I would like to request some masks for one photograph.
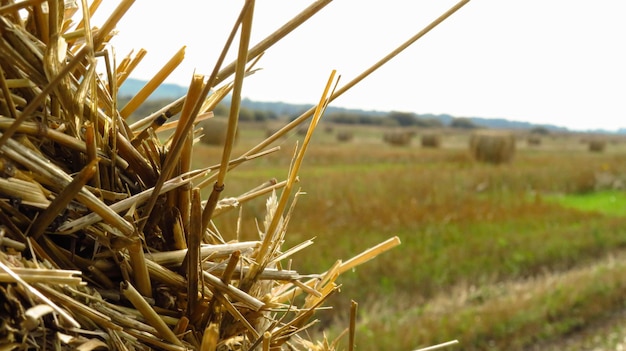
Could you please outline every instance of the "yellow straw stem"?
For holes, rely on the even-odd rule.
[[[222,156],[222,161],[217,180],[217,186],[220,187],[224,184],[224,180],[228,169],[228,165],[234,143],[238,123],[238,119],[241,100],[241,95],[247,60],[247,54],[251,33],[254,9],[254,0],[252,0],[243,18],[242,25],[240,43],[238,54],[238,59],[236,64],[235,75],[228,125],[227,135]]]
[[[134,287],[128,282],[121,282],[121,289],[123,294],[131,303],[143,316],[146,320],[146,322],[156,329],[159,334],[158,337],[162,338],[175,345],[183,347],[182,343],[178,338],[162,319]]]
[[[329,103],[333,101],[372,73],[426,34],[470,1],[471,0],[462,0],[446,12],[432,22],[423,29],[373,65],[343,86],[337,89],[329,98]],[[315,112],[315,107],[312,107],[301,115],[275,133],[247,152],[251,154],[256,153],[274,142],[282,135],[298,126]]]
[[[117,24],[128,10],[133,4],[135,0],[122,0],[115,10],[109,17],[98,31],[96,35],[93,40],[94,42],[94,47],[96,51],[101,51],[103,44],[110,35],[111,31],[115,28]]]
[[[219,325],[215,323],[210,323],[208,327],[204,331],[200,348],[200,351],[216,351],[219,338]]]
[[[310,18],[333,0],[317,0],[277,30],[264,39],[252,48],[251,48],[247,54],[247,61],[258,56],[299,26]],[[217,85],[232,75],[236,69],[237,61],[234,61],[219,72],[215,85]]]
[[[338,269],[338,273],[341,274],[352,269],[353,268],[364,263],[385,252],[397,246],[401,243],[400,239],[396,236],[389,239],[373,247],[366,250],[360,254],[342,263]]]
[[[187,239],[187,244],[188,248],[186,257],[187,265],[186,269],[187,273],[188,290],[187,317],[191,318],[192,315],[196,310],[198,303],[198,297],[200,273],[200,246],[202,238],[202,228],[200,219],[202,206],[201,203],[200,191],[198,188],[194,188],[192,192],[191,201],[192,201],[190,226]]]
[[[17,117],[17,113],[14,101],[13,102],[13,97],[9,89],[10,85],[5,78],[5,72],[0,65],[0,88],[4,97],[4,100],[6,104],[6,107],[9,113],[11,118],[16,119]]]
[[[207,229],[214,210],[219,199],[220,194],[224,188],[224,182],[229,166],[229,161],[235,140],[241,99],[241,92],[245,75],[247,59],[247,54],[251,31],[254,9],[255,0],[247,0],[240,15],[241,23],[241,35],[234,83],[226,138],[224,145],[220,167],[215,184],[203,211],[202,216],[202,222],[203,232]],[[220,67],[216,66],[211,76],[207,87],[212,85],[219,76],[216,71]],[[227,41],[229,46],[234,33],[234,29]],[[224,58],[223,54],[220,59]]]
[[[123,118],[127,118],[148,98],[179,65],[183,61],[185,53],[185,45],[160,69],[158,73],[143,86],[140,90],[120,111],[120,116]]]
[[[286,184],[271,221],[257,256],[257,262],[251,265],[251,268],[242,285],[247,289],[250,287],[259,271],[268,262],[265,262],[268,250],[272,241],[274,240],[274,233],[278,227],[282,215],[287,205],[288,200],[290,196],[293,185],[297,181],[297,176],[312,135],[328,103],[328,98],[337,82],[335,78],[336,71],[333,70],[327,82],[327,84],[316,108],[315,113],[302,145],[289,172],[289,176]]]
[[[94,159],[76,176],[50,204],[48,208],[41,213],[31,225],[28,235],[36,239],[38,239],[45,230],[53,221],[74,198],[88,181],[92,178],[96,171],[96,165],[99,159]]]
[[[44,100],[61,82],[65,77],[77,67],[86,56],[90,52],[91,48],[87,46],[80,50],[72,60],[66,65],[63,68],[45,88],[38,94],[32,100],[10,127],[6,129],[2,136],[0,136],[0,146],[4,145],[9,138],[13,135],[22,122],[23,122],[36,111]]]
[[[129,60],[128,65],[123,66],[125,67],[118,66],[118,69],[122,68],[122,70],[116,70],[117,82],[118,86],[120,86],[124,83],[127,78],[143,59],[146,56],[147,52],[146,50],[142,48],[139,51],[132,60]]]
[[[31,6],[35,6],[38,5],[47,0],[31,0],[27,1],[21,1],[13,3],[3,6],[0,7],[0,15],[4,15],[8,14],[17,13],[18,10]]]
[[[185,129],[185,125],[194,120],[196,111],[194,107],[199,104],[199,100],[204,96],[202,95],[204,84],[202,76],[198,75],[193,75],[191,83],[186,98],[182,107],[181,118],[182,123],[178,126],[174,133],[175,137],[176,145],[167,155],[163,164],[161,172],[155,183],[154,190],[143,211],[146,219],[139,224],[139,230],[141,233],[151,215],[161,190],[166,180],[170,177],[173,170],[179,164],[178,159],[185,143],[182,137],[186,135],[189,131]]]
[[[86,22],[85,17],[92,17],[102,2],[102,0],[93,0],[91,4],[87,10],[88,12],[84,14],[84,15],[80,22],[76,25],[76,30],[80,30],[84,27],[85,27]],[[83,11],[86,11],[85,10],[84,3],[85,5],[85,0],[83,0]],[[88,29],[89,28],[89,24],[87,24]]]
[[[132,244],[128,247],[129,253],[130,263],[133,270],[133,278],[137,287],[143,296],[152,297],[152,287],[150,277],[148,270],[141,240],[137,237]]]
[[[270,346],[272,335],[270,332],[266,331],[263,335],[262,350],[265,351],[270,351]]]
[[[76,328],[81,328],[81,325],[68,313],[64,310],[59,307],[44,295],[32,286],[23,280],[19,275],[15,273],[7,266],[0,260],[0,269],[4,271],[28,292],[34,295],[43,302],[51,307],[61,316],[69,323]]]

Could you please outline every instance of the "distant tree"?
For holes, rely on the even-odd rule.
[[[478,124],[477,126],[470,118],[460,117],[458,118],[453,118],[453,119],[450,124],[450,127],[454,128],[465,129],[473,129],[478,128]]]
[[[255,110],[257,109],[253,110],[253,120],[259,122],[261,122],[269,120],[269,116],[268,111],[264,110]]]
[[[266,115],[269,120],[276,120],[278,119],[278,115],[275,111],[271,110],[266,110]]]
[[[443,127],[443,123],[439,120],[434,118],[422,118],[418,116],[415,119],[414,125],[418,127],[427,128],[432,128]]]
[[[416,116],[417,115],[413,113],[403,112],[393,111],[388,114],[387,117],[388,118],[396,121],[399,126],[411,126],[416,125],[417,121]]]
[[[339,124],[370,124],[369,118],[364,115],[356,113],[344,112],[334,112],[327,115],[326,120]]]
[[[382,118],[381,121],[380,125],[386,127],[398,127],[399,125],[396,119]]]
[[[530,134],[545,135],[549,135],[550,133],[550,132],[546,127],[542,127],[541,126],[537,127],[534,127],[529,130]]]
[[[223,103],[219,103],[213,110],[214,115],[217,116],[228,116],[229,114],[229,107],[227,104]]]
[[[444,127],[444,123],[440,120],[435,118],[423,118],[425,119],[421,119],[421,120],[426,128],[439,128]]]
[[[248,108],[241,107],[239,111],[239,121],[254,121],[255,119],[255,111],[252,110]]]

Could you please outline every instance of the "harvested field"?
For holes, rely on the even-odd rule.
[[[594,196],[589,201],[610,201],[601,206],[569,206],[553,200],[563,194],[584,198],[581,188],[596,194],[594,188],[604,183],[598,173],[611,173],[615,180],[626,173],[624,144],[600,154],[590,153],[575,134],[546,138],[541,148],[519,147],[514,162],[497,166],[475,162],[467,155],[468,133],[446,131],[446,142],[438,151],[415,145],[404,148],[388,146],[382,140],[384,128],[354,127],[354,143],[340,144],[331,136],[319,137],[310,147],[307,166],[300,173],[302,181],[312,183],[294,215],[301,219],[290,225],[291,239],[305,239],[312,231],[319,234],[320,255],[313,258],[297,255],[297,261],[316,270],[349,253],[351,248],[360,244],[370,245],[389,235],[397,235],[403,241],[400,247],[360,269],[348,273],[342,280],[342,294],[331,297],[329,301],[336,311],[347,311],[353,298],[359,302],[358,343],[360,348],[373,351],[401,346],[404,350],[459,339],[460,345],[455,349],[472,350],[497,349],[524,350],[545,344],[565,345],[569,339],[606,320],[622,308],[619,302],[623,293],[623,281],[619,277],[626,219],[621,196]],[[338,335],[346,323],[346,313],[319,314],[328,336]],[[252,182],[255,175],[269,173],[251,164],[234,175],[243,182]],[[511,300],[506,285],[520,290],[512,296],[526,296],[533,301]],[[253,217],[262,210],[261,204],[249,203],[246,212]],[[289,159],[287,153],[272,158],[270,164],[278,167]],[[293,145],[299,138],[292,134],[282,145]],[[254,228],[254,221],[250,218],[242,223],[242,228]]]

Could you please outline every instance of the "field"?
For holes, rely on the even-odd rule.
[[[299,272],[324,271],[340,258],[345,259],[390,237],[398,236],[403,244],[342,277],[342,292],[331,299],[332,310],[316,315],[331,341],[347,324],[351,299],[359,303],[357,346],[359,350],[414,349],[457,339],[461,344],[450,349],[475,350],[522,350],[563,341],[613,317],[624,307],[625,285],[623,251],[626,241],[626,199],[620,189],[626,169],[626,147],[620,139],[610,140],[605,152],[589,152],[583,135],[571,134],[543,136],[541,145],[529,145],[520,134],[512,163],[497,165],[474,162],[467,151],[468,133],[442,130],[442,145],[437,148],[421,148],[418,134],[407,147],[393,147],[382,142],[383,129],[372,127],[319,126],[299,175],[303,194],[299,198],[288,231],[286,248],[314,238],[313,249],[294,257]],[[283,179],[297,140],[303,137],[295,133],[280,141],[280,152],[244,164],[231,173],[223,196],[237,196],[272,178]],[[216,219],[216,225],[225,238],[256,238],[256,222],[264,212],[264,200],[254,200]],[[266,137],[264,125],[243,124],[235,153],[242,153]],[[197,163],[212,164],[219,161],[220,147],[200,146],[195,156]],[[344,128],[355,134],[351,142],[336,142],[336,136]]]

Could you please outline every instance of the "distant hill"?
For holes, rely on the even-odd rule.
[[[168,99],[173,100],[179,98],[187,93],[187,88],[175,84],[165,83],[159,86],[150,96],[149,99]],[[118,92],[118,96],[123,97],[131,97],[137,94],[145,85],[148,82],[146,81],[131,78],[127,78],[120,87]]]
[[[537,127],[543,127],[552,131],[568,131],[567,128],[550,124],[535,124],[528,122],[510,120],[502,118],[492,118],[468,117],[472,122],[478,126],[497,129],[531,129]],[[279,115],[296,115],[305,111],[314,105],[296,104],[290,104],[282,102],[267,102],[253,101],[249,99],[243,99],[241,106],[252,109],[271,111]],[[351,109],[329,105],[326,112],[340,112],[360,114],[366,114],[370,116],[378,116],[383,117],[387,115],[390,111]],[[417,114],[421,119],[433,119],[441,121],[443,125],[448,125],[456,117],[446,114]]]
[[[281,102],[267,102],[255,101],[245,98],[242,101],[242,106],[254,110],[270,111],[280,116],[292,116],[297,115],[311,108],[314,105],[300,104],[293,104]],[[543,127],[549,130],[556,131],[568,131],[567,128],[550,124],[535,124],[527,122],[510,120],[503,118],[493,118],[469,117],[476,125],[488,128],[511,129],[530,129],[536,127]],[[161,99],[174,100],[186,94],[187,88],[174,84],[165,83],[160,85],[149,98],[154,100]],[[134,96],[147,82],[129,77],[119,89],[119,97],[125,97]],[[384,111],[353,109],[332,106],[328,107],[327,112],[345,112],[384,117],[391,111]],[[447,114],[417,114],[420,118],[440,120],[444,125],[448,125],[455,117]]]

